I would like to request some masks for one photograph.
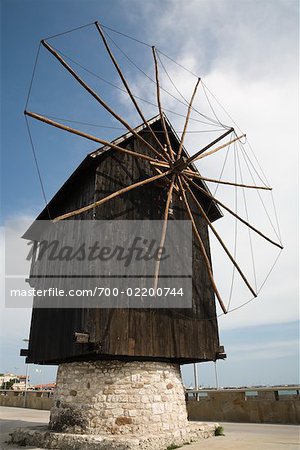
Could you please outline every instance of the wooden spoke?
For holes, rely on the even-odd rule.
[[[215,228],[210,221],[201,205],[197,199],[193,192],[188,185],[188,184],[185,179],[183,179],[184,183],[193,199],[199,210],[202,216],[220,243],[229,258],[233,264],[236,268],[246,285],[253,295],[254,297],[258,297],[256,293],[248,281],[246,277],[226,246],[224,242],[220,236]]]
[[[139,115],[144,123],[151,133],[154,138],[156,142],[162,150],[165,155],[165,149],[162,144],[149,124],[141,110],[136,100],[131,91],[123,73],[110,47],[99,23],[95,21],[95,25],[102,39],[106,49],[119,75],[127,92],[133,103]],[[164,159],[166,159],[164,154],[163,155],[155,149],[156,154]],[[167,154],[168,159],[170,159],[168,156]]]
[[[179,160],[181,156],[184,142],[185,137],[187,129],[191,111],[192,106],[198,87],[199,84],[201,79],[199,77],[198,79],[193,92],[188,108],[187,114],[185,122],[184,127],[181,138],[178,152],[177,156],[177,160]]]
[[[79,83],[84,89],[88,92],[117,120],[121,123],[141,142],[150,150],[156,154],[157,150],[148,142],[138,133],[133,129],[131,127],[126,121],[113,110],[97,93],[84,82],[79,76],[67,63],[45,40],[42,40],[41,43],[62,65]]]
[[[192,180],[187,178],[188,180],[191,184],[214,202],[218,204],[236,218],[266,240],[271,243],[277,247],[283,250],[283,246],[274,241],[265,235],[260,231],[253,226],[238,215],[223,203],[208,192]],[[183,176],[186,177],[186,175]]]
[[[231,128],[228,130],[222,135],[216,139],[199,151],[194,155],[187,159],[180,167],[181,171],[182,170],[189,166],[189,164],[198,158],[198,156],[199,156],[218,142],[224,138],[229,134],[233,132],[234,130],[235,129]]]
[[[164,214],[164,219],[161,236],[159,247],[162,248],[164,245],[166,237],[167,228],[169,212],[169,208],[172,200],[172,195],[175,183],[176,174],[172,174],[171,184],[168,191],[167,197]],[[156,293],[156,290],[158,285],[158,281],[160,266],[160,262],[159,258],[156,262],[155,266],[154,277],[154,289]]]
[[[82,213],[99,206],[116,197],[130,191],[134,189],[145,185],[155,181],[168,175],[171,173],[171,169],[167,171],[162,173],[141,181],[125,187],[93,203],[80,208],[57,217],[53,221],[54,223],[61,220],[75,216]]]
[[[272,190],[272,188],[271,187],[263,186],[250,185],[242,184],[231,182],[220,180],[204,177],[203,177],[195,172],[193,174],[189,171],[183,171],[183,175],[184,174],[189,177],[196,178],[206,181],[212,182],[214,183],[227,185],[240,187],[247,188],[257,189],[266,190]]]
[[[168,149],[170,158],[174,160],[174,152],[171,145],[168,132],[166,127],[165,118],[162,109],[161,105],[160,92],[160,85],[159,80],[158,65],[155,47],[153,45],[152,50],[155,66],[156,86],[157,101],[159,112],[161,120]]]
[[[235,142],[241,139],[247,135],[245,134],[244,134],[240,136],[235,138],[220,146],[210,151],[199,155],[194,161],[198,160],[215,153],[224,148],[225,148]]]
[[[212,286],[221,307],[225,315],[227,312],[226,308],[223,302],[214,280],[210,261],[207,255],[204,244],[200,235],[197,228],[194,218],[187,199],[184,188],[182,184],[181,177],[179,177],[179,182],[184,202],[187,211],[191,221],[194,232],[199,244],[201,253],[203,257]]]
[[[163,168],[170,167],[170,166],[167,162],[161,161],[155,161],[157,160],[153,161],[152,160],[151,165],[152,165],[156,167],[156,166],[161,167],[165,167]]]
[[[121,153],[129,154],[134,157],[146,160],[150,162],[156,161],[155,159],[147,155],[142,154],[126,149],[107,141],[97,137],[85,133],[54,121],[46,117],[29,111],[25,111],[24,114],[45,123],[68,132],[78,135],[87,139],[101,144],[106,145]]]

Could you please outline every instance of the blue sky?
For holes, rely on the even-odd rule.
[[[221,342],[226,348],[228,359],[219,363],[220,385],[298,382],[298,317],[298,195],[297,150],[298,146],[297,103],[298,79],[298,1],[264,1],[259,2],[227,0],[155,1],[151,2],[131,1],[27,1],[2,0],[1,8],[2,46],[1,50],[2,116],[1,146],[2,150],[2,223],[8,218],[32,217],[45,207],[29,142],[23,114],[39,39],[98,20],[107,25],[156,46],[200,75],[246,132],[273,186],[280,220],[285,249],[259,300],[240,310],[220,319]],[[99,108],[46,51],[42,48],[28,108],[49,115],[119,128],[120,125]],[[87,153],[96,149],[97,145],[31,121],[31,128],[47,197],[51,197]],[[92,26],[48,41],[102,77],[121,86]],[[21,340],[28,335],[30,310],[2,310],[2,371],[11,371],[23,367],[23,359],[18,356]],[[79,73],[113,106],[134,125],[140,122],[124,96],[78,68]],[[147,48],[117,35],[110,34],[147,73],[153,74],[152,61]],[[115,48],[116,54],[136,94],[149,100],[154,99],[153,87],[140,76]],[[167,67],[181,90],[189,97],[195,79],[170,63]],[[72,124],[84,131],[109,139],[122,134],[122,130]],[[200,368],[204,385],[214,385],[213,365],[207,364]],[[186,143],[190,152],[199,145],[199,134],[188,136]],[[44,368],[42,374],[35,373],[36,381],[53,379],[54,372]],[[174,104],[170,98],[163,97],[165,107],[184,113],[182,105]],[[177,130],[182,129],[182,119],[168,115]],[[192,378],[191,368],[184,368],[184,376],[188,385]],[[150,117],[158,112],[145,104],[144,111]],[[225,235],[231,237],[232,229],[228,223],[227,228],[223,226]],[[259,214],[254,203],[254,219],[260,220]],[[219,265],[219,253],[215,252],[215,264]],[[243,302],[238,298],[236,306]]]

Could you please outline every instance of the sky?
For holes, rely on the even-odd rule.
[[[71,78],[45,50],[41,47],[28,105],[26,101],[37,50],[40,40],[80,26],[98,21],[157,48],[199,76],[229,113],[230,118],[208,92],[203,90],[197,94],[195,104],[203,113],[213,116],[205,92],[222,123],[235,126],[245,132],[273,190],[284,249],[275,267],[257,299],[219,319],[221,345],[225,346],[227,360],[218,362],[219,385],[282,384],[299,382],[298,218],[299,172],[298,95],[299,91],[298,54],[299,15],[298,1],[281,1],[189,0],[140,2],[136,0],[103,2],[87,0],[35,1],[1,0],[1,71],[2,121],[1,144],[2,194],[1,209],[2,231],[6,221],[35,217],[44,204],[23,114],[24,108],[46,115],[93,124],[70,123],[76,128],[109,140],[123,133],[122,127],[97,105]],[[98,147],[93,143],[31,121],[30,126],[47,199],[52,196],[88,152]],[[92,25],[76,31],[49,39],[49,43],[94,73],[120,87],[120,83]],[[0,338],[2,351],[0,372],[25,372],[24,359],[18,356],[23,339],[28,337],[31,311],[27,309],[8,309],[4,307],[4,290],[2,282]],[[141,123],[125,95],[79,67],[74,66],[95,90],[133,125]],[[135,94],[151,102],[155,101],[154,84],[137,70],[117,47],[110,41],[113,49]],[[145,72],[153,77],[153,64],[150,48],[106,29],[110,37]],[[198,122],[199,116],[193,112],[185,145],[190,154],[220,133],[220,129]],[[194,76],[160,54],[162,61],[180,93],[186,98],[190,97],[196,81]],[[278,253],[253,236],[253,245],[256,258],[258,285],[262,284]],[[272,237],[276,238],[256,193],[247,193],[248,213],[254,223]],[[217,279],[226,298],[230,289],[231,272],[212,237],[211,244]],[[176,131],[182,130],[184,118],[175,114],[186,114],[186,106],[162,91],[162,103]],[[238,227],[237,255],[253,282],[248,232]],[[198,164],[199,170],[213,177],[219,176],[225,154],[205,159]],[[234,253],[235,222],[225,217],[215,224]],[[224,187],[217,194],[233,208],[237,202],[241,213],[245,215],[242,194]],[[54,381],[55,367],[30,367],[32,382]],[[214,364],[199,364],[200,385],[213,386],[215,382]],[[237,280],[231,310],[241,305],[250,298]],[[239,179],[240,174],[233,173],[236,150],[228,158],[224,179]],[[161,67],[161,82],[174,96],[179,96]],[[183,375],[186,385],[193,383],[192,366],[184,366]],[[141,103],[146,117],[157,115],[157,109],[147,103]],[[270,196],[266,192],[265,201],[272,223],[276,222]],[[264,179],[249,147],[246,148],[258,172]],[[244,180],[251,182],[242,161]]]

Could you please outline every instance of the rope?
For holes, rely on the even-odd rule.
[[[264,180],[263,180],[255,167],[246,151],[241,143],[240,142],[240,146],[242,150],[245,154],[245,155],[247,158],[254,171],[262,183],[267,187],[270,184],[268,183],[266,184]]]
[[[113,43],[118,49],[134,67],[138,70],[152,82],[156,85],[156,81],[151,77],[133,61],[111,37],[108,33],[105,33],[106,35]],[[163,91],[175,100],[184,105],[184,106],[188,106],[186,104],[187,100],[185,98],[183,103],[179,98],[175,96],[162,86],[160,84],[160,89]],[[200,115],[210,121],[212,124],[217,125],[216,121],[203,114],[198,112]],[[208,122],[207,125],[211,125]]]
[[[251,231],[248,226],[248,232],[250,245],[252,261],[252,266],[254,278],[255,286],[256,292],[257,290],[257,282],[255,265],[254,258],[254,252],[253,248]],[[249,217],[247,205],[246,198],[245,188],[242,188],[244,202],[244,206],[247,220],[249,223]],[[243,183],[243,179],[240,161],[239,154],[237,151],[237,158],[239,167],[239,171],[241,180],[242,185]]]
[[[207,101],[212,111],[212,112],[216,119],[219,124],[223,127],[228,129],[232,127],[226,126],[220,122],[220,121],[210,101],[206,91],[204,83],[203,83],[201,79],[201,85]]]
[[[86,24],[63,32],[50,36],[46,38],[43,39],[46,40],[47,40],[55,38],[72,32],[88,27],[95,24],[92,22],[87,24]]]
[[[189,101],[184,97],[175,84],[172,79],[166,68],[163,63],[159,55],[159,54],[157,55],[160,63],[163,69],[171,83],[177,92],[181,97],[184,101],[186,105],[184,106],[189,106]],[[212,119],[199,111],[199,110],[194,107],[196,106],[192,106],[192,110],[201,116],[212,122],[221,126],[221,128],[229,129],[231,127],[227,127],[220,122],[216,116],[217,122]]]
[[[107,129],[111,129],[124,131],[128,131],[127,128],[121,127],[112,126],[97,124],[86,122],[81,121],[73,120],[66,118],[59,117],[45,113],[44,115],[50,118],[55,120],[59,120],[65,122],[73,123],[83,125],[100,128]],[[213,130],[198,130],[188,131],[185,133],[197,133],[210,132],[214,132],[219,131],[219,129],[215,129]],[[157,134],[162,134],[165,132],[163,131],[158,131],[160,130],[154,132]],[[146,130],[146,129],[142,131],[149,134],[151,130]],[[174,131],[179,134],[183,132],[180,130],[174,130]],[[169,129],[168,133],[171,134],[174,132]]]
[[[234,235],[234,253],[233,257],[235,261],[236,260],[237,254],[237,247],[238,229],[237,218],[235,218]],[[227,308],[227,310],[229,310],[231,304],[233,292],[234,283],[236,268],[234,264],[233,266],[231,284],[230,289],[229,300]],[[235,183],[237,183],[237,177],[236,156],[236,141],[234,144],[234,175]],[[238,206],[238,199],[237,186],[234,187],[235,195],[235,214],[237,214]]]
[[[96,78],[126,94],[127,95],[128,94],[126,90],[115,84],[103,78],[81,64],[64,53],[53,46],[52,46],[54,50],[61,54],[62,56],[88,73]],[[140,97],[136,95],[133,97],[139,100],[152,106],[156,107],[158,106],[154,103],[150,101]],[[182,117],[186,117],[187,116],[166,108],[164,108],[164,110],[172,114]],[[213,125],[212,123],[208,123],[195,118],[190,118],[190,120],[207,125],[211,126]],[[139,70],[143,70],[141,69],[137,67]],[[131,63],[135,64],[134,62]],[[147,74],[144,75],[148,76]]]
[[[282,245],[282,243],[280,237],[277,232],[275,228],[268,212],[264,202],[259,191],[260,190],[256,190],[257,193],[263,206],[265,212],[268,218],[269,222],[271,226],[281,245]],[[247,161],[245,157],[246,152],[245,151],[243,147],[244,146],[241,146],[242,150],[242,155],[246,164],[250,175],[254,184],[255,184],[254,178],[250,169]]]
[[[231,144],[230,144],[227,149],[226,154],[222,167],[220,174],[218,178],[218,181],[221,181],[227,160]],[[218,182],[215,188],[214,193],[212,195],[215,197],[220,185]],[[212,200],[210,200],[210,203],[208,208],[208,212],[209,212],[212,206],[213,204],[214,206],[214,201]]]
[[[271,196],[273,208],[275,216],[275,218],[277,226],[278,232],[280,239],[281,241],[282,237],[281,239],[281,234],[280,230],[279,221],[278,217],[275,203],[273,193],[273,191],[271,191]]]
[[[203,81],[204,80],[201,80],[203,85],[204,85],[207,90],[214,99],[223,110],[225,113],[233,123],[237,129],[242,133],[240,134],[244,134],[244,133],[225,108],[221,103],[214,95],[206,85]]]
[[[99,24],[101,27],[111,31],[115,33],[125,37],[141,44],[150,48],[152,47],[151,45],[145,42],[131,36],[119,31],[104,25],[103,24],[99,22]]]
[[[44,187],[40,170],[34,145],[27,116],[25,116],[25,117],[27,128],[28,133],[31,145],[33,155],[37,172],[40,183],[41,188],[45,203],[46,208],[48,213],[49,219],[50,220],[51,220],[51,216],[50,213],[46,196]]]
[[[157,49],[157,53],[158,52],[167,58],[180,67],[198,79],[198,78],[202,78],[201,77],[192,72],[192,71],[181,64],[175,60],[173,59],[169,56],[161,51],[162,50]]]
[[[39,56],[41,45],[41,43],[39,43],[38,49],[36,55],[34,66],[31,78],[28,92],[25,107],[26,110],[27,108],[31,93],[34,79],[37,66]]]

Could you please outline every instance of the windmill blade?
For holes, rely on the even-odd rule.
[[[193,178],[197,178],[206,181],[214,183],[227,185],[239,187],[264,190],[270,190],[271,192],[272,188],[270,187],[264,186],[250,185],[237,183],[226,181],[220,180],[204,177],[200,175],[195,172],[187,171],[183,171],[184,174],[189,177]]]
[[[125,153],[138,158],[146,160],[152,162],[156,161],[155,159],[147,155],[138,153],[134,151],[129,150],[97,137],[85,133],[73,128],[64,125],[50,119],[44,116],[28,111],[24,111],[25,115],[50,125],[68,132],[74,134],[78,135],[87,139],[110,147],[121,153]]]
[[[215,228],[210,221],[201,205],[197,199],[193,192],[188,185],[184,178],[185,187],[186,186],[189,192],[196,204],[202,216],[220,243],[229,258],[238,271],[244,282],[255,298],[256,296],[257,298],[257,294],[252,287],[246,277],[226,246],[222,239]]]
[[[164,154],[163,155],[157,151],[157,155],[163,157],[163,159],[170,159],[169,155],[165,153],[165,149],[146,119],[130,89],[126,79],[108,43],[104,33],[98,21],[94,23],[102,39],[106,49],[119,75],[127,92],[135,107],[139,115],[148,129],[149,129],[156,142],[162,150]]]
[[[192,107],[195,96],[201,79],[199,77],[198,79],[194,89],[190,102],[189,102],[187,114],[184,126],[183,132],[181,138],[178,152],[177,159],[178,160],[180,159],[183,147],[185,135],[187,130],[189,120]]]
[[[223,203],[208,192],[192,180],[188,179],[192,185],[202,192],[202,193],[208,197],[214,202],[218,204],[232,215],[238,219],[240,221],[258,234],[266,240],[281,249],[283,249],[283,246],[274,241],[265,235],[259,230],[257,229],[248,222],[242,218],[233,211]],[[186,177],[186,175],[183,176]]]
[[[57,217],[53,221],[54,223],[64,219],[69,218],[82,213],[99,206],[116,197],[127,192],[155,181],[168,175],[173,171],[169,170],[162,173],[146,179],[125,187],[93,203],[67,213]]]
[[[199,244],[201,253],[203,257],[212,286],[217,298],[221,308],[226,315],[227,311],[220,294],[215,283],[212,271],[211,264],[206,252],[204,244],[200,235],[197,228],[194,218],[187,199],[182,183],[180,175],[179,177],[179,182],[184,202],[187,211],[191,221],[194,232]]]
[[[205,157],[213,154],[224,148],[225,148],[235,142],[243,138],[244,137],[246,137],[246,134],[244,134],[240,136],[233,139],[222,145],[218,147],[217,148],[205,153],[201,154],[195,159],[193,160],[195,161],[199,160]]]
[[[234,131],[234,129],[232,128],[226,131],[226,132],[199,151],[194,155],[189,158],[188,159],[185,163],[184,167],[182,168],[185,168],[192,162],[198,158],[198,156],[199,156],[218,142]]]
[[[174,160],[174,152],[171,145],[168,132],[166,126],[165,119],[162,108],[161,104],[160,93],[160,85],[159,81],[158,64],[155,48],[153,45],[152,50],[152,52],[154,60],[155,67],[156,87],[157,102],[160,116],[166,141],[169,154],[171,160]]]
[[[79,76],[67,63],[45,40],[42,40],[41,43],[60,63],[79,83],[88,92],[113,116],[117,120],[123,125],[141,142],[150,150],[156,154],[157,150],[148,142],[140,136],[140,134],[136,132],[133,128],[104,101],[97,93],[84,82]]]

